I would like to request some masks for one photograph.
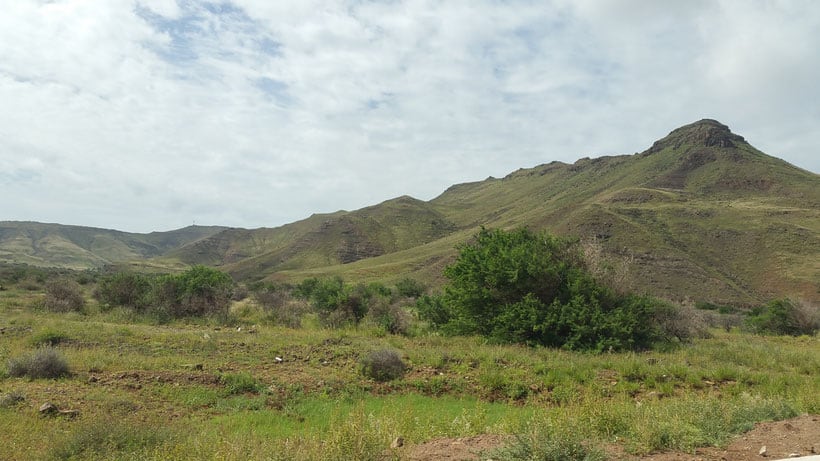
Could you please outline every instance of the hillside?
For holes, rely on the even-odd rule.
[[[393,280],[410,275],[435,285],[441,281],[441,271],[454,256],[456,246],[470,238],[479,227],[506,227],[525,226],[594,241],[610,260],[630,262],[625,284],[630,288],[674,299],[693,299],[718,303],[751,304],[777,296],[794,296],[820,301],[820,177],[757,150],[742,137],[715,120],[702,120],[674,130],[639,154],[581,159],[572,164],[554,162],[513,172],[504,178],[454,185],[429,203],[405,196],[359,210],[317,215],[281,227],[253,229],[188,228],[173,232],[141,235],[66,226],[0,222],[0,260],[82,268],[114,261],[135,261],[168,267],[184,264],[206,264],[222,268],[239,280],[275,279],[295,282],[307,276],[340,275],[350,280]]]
[[[628,283],[636,289],[675,299],[691,298],[721,303],[750,304],[775,296],[791,295],[817,300],[820,275],[820,177],[757,150],[725,126],[713,120],[704,120],[676,129],[640,154],[577,160],[573,165],[556,162],[514,172],[504,178],[457,185],[427,203],[404,198],[349,213],[342,212],[320,219],[314,218],[277,229],[253,232],[282,237],[298,227],[309,230],[291,238],[290,248],[307,247],[301,257],[282,258],[276,249],[236,261],[224,261],[224,268],[241,277],[269,276],[294,281],[310,275],[335,274],[351,279],[387,279],[410,275],[436,284],[442,268],[453,258],[455,245],[468,239],[480,227],[512,227],[521,225],[598,241],[606,254],[632,261]],[[339,256],[352,246],[360,249],[362,258],[343,259]],[[400,233],[413,221],[414,237]],[[347,233],[339,232],[343,222],[353,223]],[[412,203],[413,213],[397,204]],[[385,234],[393,237],[390,245],[383,245]]]
[[[83,269],[99,267],[107,264],[144,259],[164,254],[174,249],[222,231],[224,227],[191,226],[173,231],[141,234],[86,227],[28,222],[18,222],[0,221],[0,262],[10,264],[27,264],[37,266]]]

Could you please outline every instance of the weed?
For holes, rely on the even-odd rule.
[[[69,374],[69,367],[67,362],[59,352],[54,348],[50,346],[44,346],[31,353],[24,354],[16,358],[9,359],[7,363],[7,372],[9,376],[16,377],[28,377],[33,379],[42,378],[58,378]]]
[[[32,336],[30,343],[35,346],[56,346],[71,339],[67,334],[51,329],[45,329]]]
[[[512,461],[551,461],[555,460],[568,461],[602,461],[606,459],[605,453],[588,442],[583,440],[582,436],[575,431],[564,429],[556,429],[550,423],[536,428],[527,434],[517,435],[514,442],[498,451],[494,454],[493,459]]]
[[[263,388],[262,384],[255,378],[251,375],[247,373],[239,373],[235,374],[225,374],[220,377],[220,381],[225,387],[227,394],[231,395],[247,393],[257,393]]]

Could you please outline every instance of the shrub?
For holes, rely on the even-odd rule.
[[[364,376],[380,382],[390,381],[402,377],[406,369],[406,366],[397,352],[392,350],[384,349],[372,351],[361,360],[361,371]]]
[[[411,315],[398,303],[391,303],[386,299],[380,299],[372,303],[367,315],[372,323],[382,328],[388,333],[396,335],[409,335],[411,327]]]
[[[346,284],[340,276],[335,278],[318,279],[314,278],[308,279],[299,284],[294,291],[294,295],[302,299],[308,300],[316,311],[322,324],[332,327],[338,327],[348,324],[358,324],[365,316],[374,300],[392,295],[389,289],[383,285],[376,283],[367,285],[359,284],[353,286]]]
[[[302,319],[305,313],[309,310],[304,300],[293,299],[287,288],[270,284],[267,284],[255,287],[252,296],[255,301],[267,315],[267,320],[276,325],[280,325],[292,328],[300,328]]]
[[[85,304],[82,289],[76,281],[65,278],[60,278],[46,282],[45,287],[45,297],[42,303],[46,309],[53,312],[78,312],[82,310]]]
[[[229,275],[216,269],[201,266],[195,266],[180,274],[161,277],[155,282],[152,292],[153,302],[160,312],[174,318],[215,315],[222,317],[227,317],[231,301],[233,281]]]
[[[151,280],[147,276],[140,274],[128,272],[120,272],[104,277],[100,282],[94,294],[95,298],[101,302],[114,306],[120,306],[132,308],[139,311],[143,310],[149,305],[152,288]]]
[[[57,350],[50,346],[44,346],[33,352],[25,354],[16,358],[9,359],[7,366],[7,372],[9,376],[16,377],[28,377],[33,379],[42,378],[58,378],[69,374],[69,367],[67,362]]]
[[[421,297],[426,292],[427,288],[423,283],[411,278],[403,278],[395,284],[397,294],[402,297],[408,297],[416,299]]]
[[[753,331],[759,334],[791,335],[796,336],[805,334],[812,335],[820,329],[820,308],[806,302],[798,303],[788,299],[772,300],[766,305],[754,308],[749,314],[747,323]]]
[[[600,284],[585,269],[581,255],[573,241],[520,229],[513,231],[481,229],[472,243],[462,245],[455,262],[446,268],[444,274],[450,280],[441,299],[425,298],[418,304],[420,315],[450,333],[476,333],[503,342],[514,342],[572,349],[601,350],[639,349],[649,347],[658,337],[657,327],[652,323],[652,314],[660,303],[650,298],[619,294]],[[433,312],[439,303],[444,308],[439,312]]]

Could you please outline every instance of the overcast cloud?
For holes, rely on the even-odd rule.
[[[455,183],[479,180],[543,163],[641,151],[674,128],[704,118],[717,118],[763,151],[814,172],[820,172],[820,1],[574,1],[314,1],[236,0],[214,3],[191,0],[14,0],[0,14],[0,220],[34,220],[144,232],[177,228],[196,223],[255,228],[281,225],[320,212],[355,209],[405,194],[428,201]]]

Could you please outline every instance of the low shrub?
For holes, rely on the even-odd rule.
[[[759,334],[790,335],[794,336],[815,334],[820,328],[820,308],[807,302],[796,302],[788,299],[772,300],[766,305],[753,308],[747,319],[747,325],[755,332]]]
[[[64,357],[54,348],[50,346],[44,346],[33,352],[24,354],[18,357],[9,359],[7,363],[7,372],[10,377],[27,377],[32,379],[43,378],[57,378],[65,376],[70,373],[69,366]]]
[[[402,377],[407,368],[400,356],[396,351],[385,349],[372,351],[361,360],[361,371],[364,376],[380,382],[390,381]]]
[[[48,281],[45,286],[45,297],[42,303],[46,309],[53,312],[81,312],[85,304],[82,289],[76,281],[65,278],[59,278],[57,279]]]

